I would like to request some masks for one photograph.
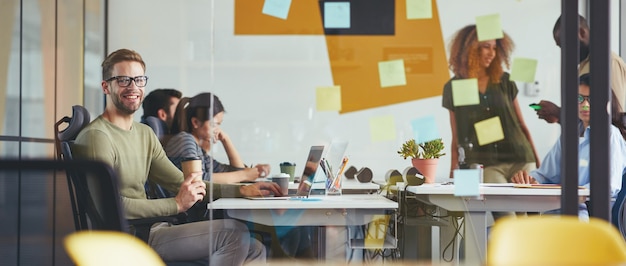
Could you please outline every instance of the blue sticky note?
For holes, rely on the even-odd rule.
[[[454,196],[479,196],[479,188],[480,184],[479,181],[480,169],[455,169],[453,175],[454,173]]]
[[[288,15],[291,3],[291,0],[265,0],[263,7],[262,13],[268,15],[272,16],[286,20]]]
[[[440,138],[434,116],[427,116],[425,117],[418,118],[411,121],[411,125],[413,130],[414,138],[417,143],[421,143],[433,140]]]
[[[324,28],[331,28],[335,29],[342,28],[350,28],[351,24],[350,23],[350,2],[324,2]]]

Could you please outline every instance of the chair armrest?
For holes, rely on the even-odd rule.
[[[167,223],[178,224],[180,219],[179,215],[175,215],[171,216],[162,216],[145,218],[131,219],[128,220],[128,224],[134,229],[134,235],[142,240],[147,243],[148,241],[151,227],[156,223],[167,222]]]

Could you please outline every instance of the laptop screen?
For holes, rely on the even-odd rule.
[[[308,196],[315,177],[316,172],[323,154],[324,146],[311,146],[304,168],[300,181],[297,192],[297,196]]]

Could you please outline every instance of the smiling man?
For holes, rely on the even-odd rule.
[[[140,108],[148,79],[145,75],[145,64],[140,55],[133,50],[121,49],[109,54],[102,64],[103,76],[102,89],[107,98],[107,103],[103,114],[95,119],[78,134],[74,147],[75,157],[101,161],[110,165],[116,172],[119,178],[119,190],[126,219],[132,219],[174,215],[185,211],[211,194],[214,198],[276,194],[280,195],[279,187],[274,183],[261,183],[245,186],[214,184],[210,186],[200,178],[203,173],[191,173],[186,176],[168,160],[157,137],[148,126],[133,121],[133,114]],[[245,225],[234,220],[224,219],[175,225],[164,223],[152,227],[148,243],[165,261],[195,260],[204,259],[214,265],[241,265],[247,262],[261,263],[265,261],[265,248],[259,241],[251,238]],[[176,197],[159,199],[147,199],[144,187],[147,178],[168,190],[176,193]],[[213,191],[206,191],[211,186]]]

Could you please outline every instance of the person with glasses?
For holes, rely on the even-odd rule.
[[[102,63],[102,89],[107,98],[106,110],[79,133],[73,146],[76,158],[102,161],[110,165],[116,172],[120,181],[119,190],[126,219],[133,219],[175,215],[189,209],[199,201],[207,200],[206,194],[216,198],[223,197],[266,196],[271,193],[281,195],[280,188],[275,183],[258,183],[244,186],[234,185],[210,184],[201,180],[200,173],[192,173],[186,176],[168,159],[159,141],[151,128],[146,125],[133,121],[133,114],[140,108],[148,78],[145,74],[146,66],[141,56],[137,52],[126,49],[120,49],[108,55]],[[152,227],[148,244],[166,261],[180,261],[206,259],[208,264],[219,265],[241,265],[248,262],[264,263],[266,259],[266,248],[257,240],[251,237],[245,225],[232,219],[223,219],[174,225],[167,223],[158,224]],[[143,185],[149,179],[171,191],[176,191],[176,196],[171,198],[147,199]]]
[[[529,171],[541,166],[529,131],[524,121],[517,98],[518,90],[515,83],[509,79],[509,74],[503,70],[504,65],[509,66],[510,56],[514,46],[513,41],[505,32],[502,39],[478,41],[476,25],[469,25],[457,31],[451,42],[449,65],[455,76],[445,84],[443,89],[442,106],[449,110],[450,124],[452,133],[450,174],[452,178],[453,170],[459,168],[464,168],[471,164],[482,164],[484,168],[483,174],[485,183],[506,183],[510,181],[510,176],[520,170]],[[504,135],[504,139],[496,142],[482,145],[479,144],[474,124],[495,117],[499,118]],[[475,79],[477,83],[479,103],[468,105],[455,104],[453,98],[453,82],[464,79]]]
[[[614,52],[610,52],[610,85],[617,100],[618,114],[625,112],[626,104],[626,65],[619,55]],[[589,39],[590,33],[587,21],[584,17],[579,15],[579,28],[578,32],[579,46],[579,58],[580,62],[578,68],[579,76],[590,72],[590,52]],[[543,119],[549,123],[559,123],[561,108],[552,102],[545,100],[541,100],[538,104],[542,107],[536,111],[538,118]],[[555,23],[553,30],[553,34],[554,40],[557,46],[561,47],[561,36],[560,32],[561,24],[561,17],[559,17]]]
[[[591,112],[589,99],[590,89],[590,81],[591,77],[589,73],[581,75],[579,79],[578,100],[578,114],[581,124],[579,135],[580,139],[578,147],[579,164],[578,167],[578,185],[590,188],[590,178],[604,178],[590,176],[589,168],[590,156],[590,112]],[[529,172],[525,171],[520,171],[516,173],[511,177],[511,181],[515,183],[528,184],[561,184],[561,162],[562,154],[560,137],[543,160],[543,164],[537,169]],[[624,139],[624,125],[612,118],[613,124],[609,129],[610,167],[609,171],[610,189],[611,197],[616,197],[622,186],[622,176],[626,167],[626,142]],[[588,220],[589,216],[587,206],[584,202],[579,205],[579,217],[583,220]],[[619,113],[619,104],[616,98],[612,96],[611,103],[612,114]],[[547,213],[560,213],[559,209]],[[600,111],[604,110],[604,106],[601,106]]]

